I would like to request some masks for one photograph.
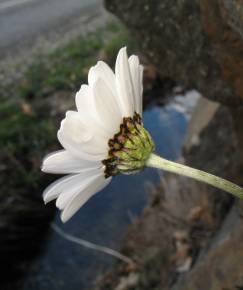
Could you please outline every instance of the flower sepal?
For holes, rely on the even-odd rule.
[[[120,131],[111,139],[108,142],[110,149],[109,148],[108,158],[102,161],[105,166],[105,177],[114,176],[120,173],[125,174],[132,174],[140,172],[146,166],[146,162],[150,155],[154,150],[155,146],[150,135],[143,126],[141,118],[139,114],[135,113],[133,117],[129,117],[123,118],[123,122],[120,126]]]

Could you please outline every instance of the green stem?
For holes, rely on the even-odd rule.
[[[146,163],[147,166],[165,170],[171,172],[179,174],[185,176],[190,177],[208,184],[223,190],[241,199],[243,199],[243,188],[231,182],[216,176],[203,171],[192,168],[188,166],[167,160],[158,156],[152,153]]]

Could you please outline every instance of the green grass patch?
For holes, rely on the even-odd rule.
[[[87,82],[87,74],[90,67],[95,64],[97,60],[101,57],[111,65],[114,64],[116,55],[119,49],[123,46],[127,46],[130,52],[136,49],[135,43],[124,26],[115,22],[112,22],[105,27],[84,37],[83,36],[76,39],[65,46],[56,50],[48,56],[42,57],[30,66],[24,78],[17,88],[17,93],[22,98],[44,97],[60,90],[71,91],[75,91],[79,88],[81,84]]]

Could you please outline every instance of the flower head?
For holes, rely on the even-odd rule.
[[[143,169],[147,160],[154,149],[154,144],[148,132],[142,126],[142,93],[143,89],[142,82],[143,68],[140,64],[138,57],[134,55],[127,57],[126,48],[122,48],[118,53],[114,73],[106,63],[100,61],[88,71],[88,85],[82,85],[76,96],[76,103],[77,111],[68,111],[64,120],[62,120],[60,128],[57,134],[58,140],[65,149],[48,155],[43,162],[42,171],[52,173],[69,174],[50,185],[45,191],[43,196],[46,203],[56,198],[56,206],[62,211],[61,218],[63,222],[67,221],[85,202],[109,183],[112,177],[120,173],[133,173]]]

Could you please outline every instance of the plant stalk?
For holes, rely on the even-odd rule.
[[[152,167],[160,169],[181,175],[186,176],[211,185],[215,187],[225,191],[241,199],[243,199],[243,188],[231,182],[224,179],[203,171],[196,169],[192,168],[188,166],[167,160],[157,155],[152,153],[145,164],[149,167]]]

